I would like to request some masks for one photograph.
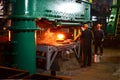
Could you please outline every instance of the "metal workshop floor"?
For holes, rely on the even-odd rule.
[[[92,66],[84,68],[80,68],[81,63],[78,63],[78,62],[73,54],[66,56],[66,59],[64,59],[60,60],[59,65],[60,63],[60,71],[55,72],[58,74],[56,75],[64,76],[68,76],[72,78],[72,80],[120,80],[120,48],[105,48],[104,51],[104,55],[103,55],[100,63],[94,63],[93,61]],[[50,74],[50,73],[46,71],[45,70],[43,74]]]

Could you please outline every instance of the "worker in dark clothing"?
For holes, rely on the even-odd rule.
[[[88,30],[88,24],[84,24],[82,28],[82,36],[81,34],[82,43],[83,57],[83,65],[81,67],[91,66],[92,56],[92,48],[91,50],[92,39],[93,37],[92,36],[92,32],[89,28]]]
[[[93,31],[94,35],[94,51],[96,55],[100,55],[98,53],[98,47],[100,50],[100,54],[102,57],[103,53],[103,46],[104,36],[104,32],[101,28],[101,25],[99,24],[97,24],[96,29]]]

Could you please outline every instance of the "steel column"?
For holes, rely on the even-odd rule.
[[[12,2],[12,13],[10,17],[12,20],[11,29],[10,27],[11,33],[11,42],[13,45],[13,51],[12,53],[14,56],[13,66],[18,68],[20,69],[27,70],[32,74],[34,74],[36,71],[36,50],[35,39],[35,35],[36,25],[34,20],[35,18],[33,14],[35,7],[34,5],[36,0],[12,0],[13,4]]]

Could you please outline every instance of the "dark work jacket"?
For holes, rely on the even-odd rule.
[[[92,35],[92,31],[88,29],[86,29],[86,30],[82,32],[82,36],[81,37],[83,44],[84,47],[91,47],[92,37],[93,39]]]
[[[94,33],[94,38],[95,42],[101,42],[104,37],[104,33],[102,29],[98,30],[95,30]]]

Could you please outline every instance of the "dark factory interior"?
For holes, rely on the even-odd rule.
[[[120,80],[120,18],[120,0],[0,0],[0,79],[27,79],[50,80],[104,80]],[[94,51],[94,47],[95,43],[93,38],[91,45],[92,52],[91,57],[91,65],[83,68],[82,65],[85,57],[84,53],[90,51],[85,51],[84,43],[86,42],[82,41],[84,32],[83,28],[84,24],[88,24],[88,28],[92,33],[96,29],[96,25],[99,24],[104,33],[103,48],[103,54],[101,57],[98,53],[97,56]]]

